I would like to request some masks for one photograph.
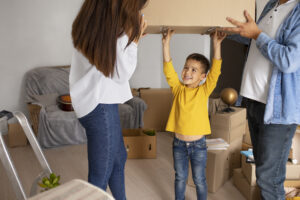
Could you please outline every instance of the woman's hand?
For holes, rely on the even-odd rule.
[[[226,18],[230,23],[236,26],[237,27],[227,28],[223,28],[222,30],[239,34],[244,37],[250,38],[256,40],[259,35],[262,31],[263,30],[260,30],[256,23],[247,11],[245,9],[244,14],[244,15],[247,21],[244,23],[238,21],[229,17]]]

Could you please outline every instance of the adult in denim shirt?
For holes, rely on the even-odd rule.
[[[249,14],[245,11],[246,23],[239,22],[231,18],[226,19],[236,27],[232,28],[224,28],[224,30],[234,32],[242,37],[233,37],[231,38],[246,44],[251,44],[250,49],[244,70],[241,90],[241,94],[244,98],[247,109],[247,114],[254,154],[255,159],[257,183],[261,190],[261,195],[263,200],[285,200],[284,183],[286,171],[286,163],[294,134],[297,126],[300,122],[300,0],[270,0],[265,7],[259,19],[256,24]]]

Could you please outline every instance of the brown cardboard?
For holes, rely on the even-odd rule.
[[[211,133],[210,138],[221,138],[223,139],[230,144],[231,143],[238,138],[243,137],[243,136],[245,133],[245,129],[246,123],[243,123],[237,126],[238,127],[233,128],[230,130],[218,128],[215,128],[215,126],[211,126]]]
[[[253,163],[246,163],[246,156],[242,155],[242,171],[248,182],[251,186],[255,186],[256,184],[256,183],[255,164]]]
[[[243,195],[247,200],[260,200],[260,192],[258,187],[256,186],[251,186],[248,182],[246,178],[243,174],[241,169],[235,169],[234,172],[233,178],[233,182],[236,187]]]
[[[123,134],[124,144],[127,151],[127,158],[131,159],[132,158],[156,158],[156,135],[154,136],[149,136],[145,134],[144,134],[142,129],[123,129],[122,132]]]
[[[246,8],[253,18],[255,17],[255,0],[207,0],[190,0],[186,1],[178,0],[150,0],[142,11],[148,23],[147,33],[160,33],[163,27],[169,27],[173,29],[178,33],[205,33],[209,28],[214,27],[233,27],[226,19],[228,16],[240,21],[246,21],[243,13]]]
[[[239,137],[241,138],[238,138],[231,143],[227,151],[228,151],[229,162],[230,164],[230,169],[229,174],[230,172],[230,177],[234,176],[233,175],[233,170],[241,167],[241,156],[240,152],[242,149],[242,141],[243,137]]]
[[[241,164],[240,157],[240,153],[242,141],[242,137],[239,138],[232,143],[231,143],[227,150],[218,150],[208,151],[207,156],[207,164],[206,171],[207,187],[209,192],[215,192],[232,176],[233,172],[234,169],[239,168],[240,168]],[[190,166],[189,173],[187,184],[191,186],[195,186],[192,177],[191,168]]]
[[[250,133],[249,129],[248,120],[246,121],[245,134],[243,140],[243,142],[247,144],[252,145]]]
[[[249,148],[253,148],[253,146],[245,143],[242,143],[242,150],[248,150]]]
[[[4,138],[8,147],[12,147],[25,146],[27,145],[27,138],[23,130],[23,129],[19,123],[10,123],[12,124],[8,124],[8,134],[4,136]]]
[[[251,163],[246,163],[246,156],[243,155],[242,158],[242,171],[250,185],[254,186],[255,184],[256,186],[255,164]],[[286,179],[300,179],[300,164],[292,164],[291,162],[287,162],[286,167]]]
[[[207,156],[207,164],[206,171],[207,187],[209,192],[216,192],[229,178],[229,159],[227,150],[215,150],[213,151],[208,151]],[[187,184],[191,186],[195,186],[192,177],[191,166],[189,166],[189,174]]]
[[[235,128],[242,124],[245,124],[246,120],[246,110],[245,108],[237,107],[232,107],[235,111],[234,112],[230,112],[228,113],[219,111],[215,114],[212,114],[210,119],[211,127],[215,129],[221,129],[230,131]],[[245,127],[244,129],[243,133],[245,131]]]
[[[300,188],[300,180],[285,180],[284,185],[284,187],[291,187]]]
[[[143,122],[144,120],[144,128],[154,129],[157,131],[165,131],[165,129],[168,118],[171,108],[173,100],[173,96],[170,89],[166,88],[167,89],[141,89],[140,92],[140,97],[144,100],[147,105],[147,109],[144,113]]]

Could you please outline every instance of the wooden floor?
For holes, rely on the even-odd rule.
[[[157,159],[129,159],[127,160],[125,172],[126,192],[128,200],[168,200],[174,199],[174,191],[173,187],[174,183],[174,173],[172,163],[172,137],[167,133],[158,133],[157,142]],[[63,183],[75,178],[86,180],[87,178],[87,160],[86,145],[74,145],[61,148],[49,149],[44,151],[46,157],[53,171],[57,174],[61,175],[61,182]],[[29,146],[10,149],[10,152],[13,158],[20,177],[25,189],[28,195],[33,180],[40,171],[39,165],[30,147]],[[246,200],[233,185],[231,179],[216,193],[209,193],[208,200]],[[12,189],[5,174],[2,166],[0,166],[0,200],[11,200],[15,199]],[[186,200],[196,200],[196,192],[194,187],[187,186],[186,193]]]

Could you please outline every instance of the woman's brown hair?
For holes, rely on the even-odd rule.
[[[72,30],[73,45],[77,49],[87,58],[92,65],[93,65],[107,77],[112,76],[114,72],[114,68],[116,57],[116,51],[117,39],[125,32],[128,36],[129,40],[127,46],[136,39],[139,39],[141,31],[140,23],[141,21],[141,16],[140,11],[144,6],[148,0],[85,0],[78,14],[73,23]]]

